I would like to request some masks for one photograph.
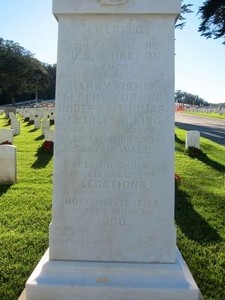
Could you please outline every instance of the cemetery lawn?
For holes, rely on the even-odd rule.
[[[181,182],[179,186],[176,190],[176,200],[175,217],[177,228],[177,244],[193,275],[202,293],[205,300],[225,300],[225,201],[225,147],[221,146],[201,137],[201,149],[203,153],[197,157],[192,158],[184,154],[185,140],[186,131],[176,128],[176,167],[176,172],[181,178]]]
[[[224,293],[225,279],[225,170],[225,148],[201,137],[201,145],[204,155],[198,158],[191,158],[184,154],[185,131],[176,128],[176,172],[181,178],[181,182],[176,192],[176,207],[175,212],[178,238],[177,243],[203,295],[205,300],[220,300],[225,299]],[[14,143],[17,147],[18,169],[18,179],[17,184],[9,186],[0,185],[0,207],[1,211],[0,220],[0,300],[17,300],[23,289],[26,281],[48,247],[48,227],[51,220],[52,182],[52,158],[50,154],[39,151],[39,147],[43,142],[43,137],[40,130],[34,130],[33,125],[29,125],[21,119],[21,134],[14,138]],[[9,128],[6,120],[0,115],[0,128]]]
[[[221,114],[221,115],[218,113],[206,113],[198,112],[186,111],[181,112],[183,113],[193,115],[201,116],[205,117],[214,118],[221,119],[225,119],[225,114]]]
[[[0,300],[16,300],[24,288],[25,282],[37,263],[48,247],[48,228],[51,218],[52,168],[52,157],[50,154],[40,151],[40,147],[44,140],[40,129],[35,130],[33,125],[29,125],[21,119],[21,134],[14,138],[14,145],[17,146],[17,184],[13,185],[0,185]],[[9,128],[7,120],[0,116],[0,128]]]

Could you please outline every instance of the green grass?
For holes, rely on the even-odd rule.
[[[181,183],[176,193],[176,207],[177,243],[196,281],[200,288],[205,300],[225,300],[225,218],[225,148],[204,138],[201,139],[201,148],[204,154],[198,158],[192,158],[187,155],[184,155],[185,131],[176,128],[176,173],[181,176]]]
[[[209,113],[197,112],[187,111],[183,111],[182,113],[194,115],[206,117],[213,118],[221,119],[225,119],[225,114],[221,114],[221,115],[218,113]]]
[[[43,141],[43,137],[40,130],[34,130],[32,125],[30,126],[22,121],[21,124],[21,135],[14,137],[14,143],[17,147],[17,183],[14,185],[0,185],[0,209],[1,213],[0,218],[0,300],[12,300],[17,299],[24,287],[27,278],[47,248],[48,246],[48,228],[51,218],[52,169],[52,157],[47,153],[41,153],[38,150]],[[9,128],[7,121],[1,115],[0,120],[0,127]]]
[[[198,158],[192,158],[184,154],[185,131],[176,128],[176,173],[181,176],[181,183],[176,192],[176,205],[177,243],[203,295],[205,300],[225,300],[225,214],[225,148],[201,137],[201,145],[204,155]],[[0,300],[17,300],[24,287],[26,281],[48,246],[48,228],[51,218],[52,168],[52,157],[48,154],[37,151],[44,140],[40,130],[34,130],[33,125],[29,126],[22,121],[21,126],[21,135],[14,138],[14,143],[17,147],[18,165],[18,183],[10,186],[0,186],[0,207],[1,211],[0,220]],[[0,115],[0,127],[7,127],[7,121]]]

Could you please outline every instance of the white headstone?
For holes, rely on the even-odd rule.
[[[20,134],[20,121],[18,119],[14,118],[12,118],[11,121],[11,128],[13,131],[13,135],[15,136]]]
[[[12,119],[16,118],[15,113],[13,112],[9,112],[9,118]]]
[[[48,141],[54,142],[54,130],[50,129],[46,129],[45,132],[45,140]]]
[[[186,139],[185,148],[188,149],[189,147],[193,147],[199,149],[200,149],[200,132],[198,131],[187,131],[186,135]]]
[[[42,134],[44,135],[46,130],[49,130],[50,128],[50,124],[49,120],[44,118],[42,121]]]
[[[41,119],[38,115],[38,117],[35,117],[34,120],[34,129],[38,129],[41,128]]]
[[[23,116],[26,121],[29,120],[30,115],[29,111],[25,111],[23,114]]]
[[[9,117],[9,113],[12,112],[15,114],[16,114],[16,107],[5,107],[4,109],[7,119]]]
[[[10,142],[8,143],[13,144],[13,130],[11,129],[0,129],[0,144],[7,142]]]
[[[53,10],[59,22],[55,140],[53,211],[50,233],[49,256],[46,254],[26,284],[27,300],[68,299],[113,300],[198,300],[199,292],[176,247],[176,237],[174,221],[174,22],[180,11],[180,0],[159,1],[139,0],[82,0],[53,0]]]
[[[35,114],[33,110],[32,110],[29,115],[29,122],[34,122]]]
[[[16,147],[11,145],[0,145],[0,184],[12,184],[16,183],[16,176],[17,170],[16,172],[17,167],[16,156]]]

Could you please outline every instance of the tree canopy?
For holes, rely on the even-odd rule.
[[[209,103],[203,99],[196,95],[194,95],[190,93],[179,90],[178,89],[175,93],[175,101],[179,103],[189,104],[190,105],[205,106],[209,106]]]
[[[0,38],[0,92],[1,100],[3,97],[7,99],[10,98],[12,104],[15,105],[16,99],[20,94],[36,92],[41,91],[49,87],[50,81],[52,81],[51,75],[49,72],[51,68],[36,59],[31,52],[22,47],[18,43]]]
[[[182,0],[181,13],[179,17],[178,21],[175,27],[175,28],[182,29],[183,29],[183,26],[184,28],[186,18],[184,16],[185,14],[190,13],[192,12],[191,7],[194,5],[190,4],[184,4],[183,1],[184,0]]]
[[[199,28],[199,32],[201,32],[201,35],[206,37],[207,38],[212,38],[216,39],[219,38],[224,38],[223,44],[225,44],[225,1],[223,0],[208,0],[202,3],[204,4],[199,8],[199,13],[201,16],[201,22]]]

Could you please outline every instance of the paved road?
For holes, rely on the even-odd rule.
[[[175,116],[175,122],[176,126],[182,129],[189,130],[196,130],[200,132],[201,136],[209,139],[215,142],[224,146],[225,146],[225,120],[220,119],[216,119],[205,117],[203,117],[181,113],[176,113]]]

